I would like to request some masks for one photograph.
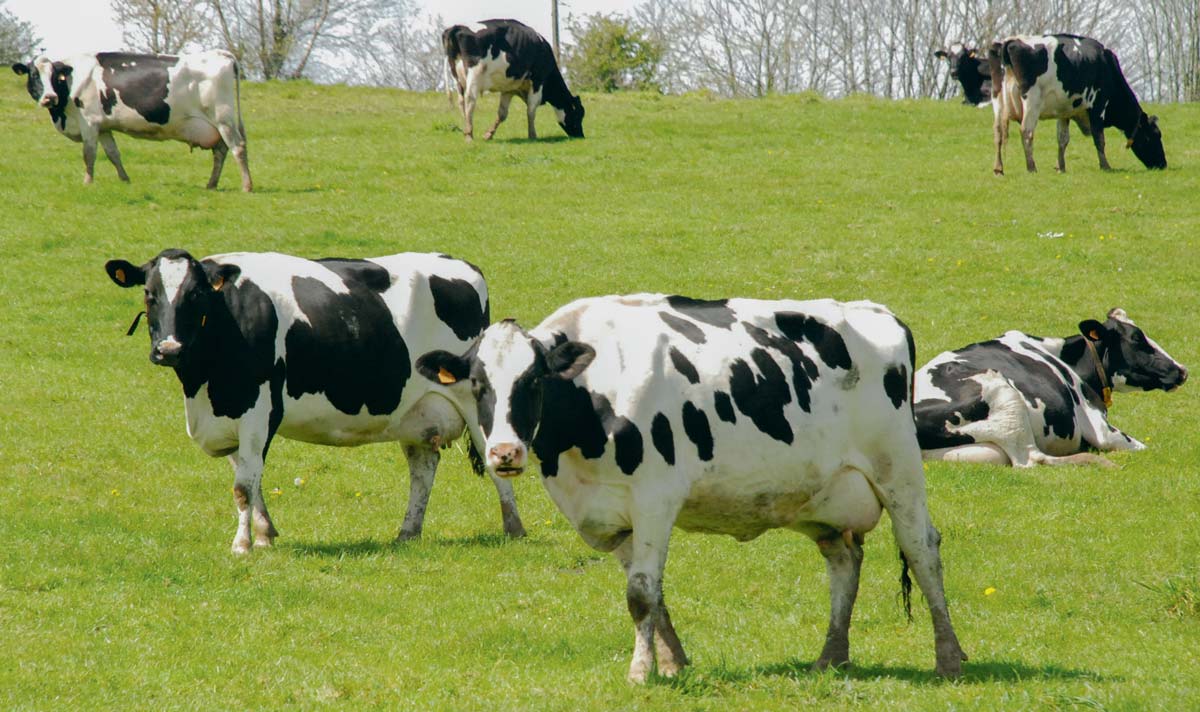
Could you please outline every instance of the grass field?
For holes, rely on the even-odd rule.
[[[727,102],[703,97],[587,96],[586,141],[564,141],[548,110],[538,116],[543,142],[525,142],[522,119],[510,119],[493,143],[465,146],[444,96],[292,84],[242,86],[255,194],[241,195],[231,160],[219,192],[204,191],[210,154],[118,137],[133,184],[121,184],[101,157],[95,186],[84,190],[79,147],[58,136],[15,79],[0,84],[0,257],[0,709],[230,709],[364,707],[427,709],[787,709],[807,704],[874,709],[1195,709],[1200,702],[1200,391],[1117,395],[1112,422],[1151,446],[1145,453],[1113,455],[1121,468],[1013,470],[936,463],[928,467],[929,504],[942,533],[947,592],[959,636],[971,659],[958,683],[936,680],[928,615],[906,624],[898,602],[898,563],[887,523],[869,536],[848,672],[809,674],[829,616],[825,567],[814,545],[794,534],[772,532],[751,543],[677,533],[664,582],[673,617],[694,664],[683,677],[638,688],[624,682],[633,639],[618,565],[583,545],[531,475],[516,482],[528,539],[505,542],[492,486],[474,477],[460,453],[443,460],[421,542],[393,547],[408,490],[403,457],[395,445],[339,450],[277,440],[264,476],[280,537],[274,550],[236,559],[228,552],[235,524],[228,463],[205,457],[185,436],[179,387],[172,373],[149,365],[146,332],[123,336],[140,300],[110,283],[101,266],[117,256],[139,264],[169,246],[203,255],[240,249],[356,257],[410,250],[447,252],[479,264],[489,277],[495,317],[515,316],[530,324],[577,296],[647,290],[698,296],[869,298],[889,305],[915,331],[919,359],[1015,328],[1060,337],[1118,304],[1185,365],[1200,362],[1196,323],[1200,228],[1200,105],[1157,107],[1171,168],[1150,174],[1109,134],[1112,173],[1100,173],[1090,141],[1073,132],[1066,176],[1053,173],[1054,126],[1038,133],[1039,175],[1022,172],[1018,140],[1009,147],[1010,176],[992,177],[990,114],[949,102],[824,101],[810,95]],[[490,121],[496,100],[488,98],[478,123]]]

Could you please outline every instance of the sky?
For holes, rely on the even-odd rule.
[[[21,19],[31,22],[35,27],[35,32],[42,37],[46,53],[57,56],[121,48],[121,32],[114,22],[108,0],[4,0],[0,5]],[[513,18],[523,21],[549,38],[551,33],[550,0],[415,0],[429,14],[441,14],[447,25],[458,23],[464,24],[488,18]],[[582,15],[597,12],[629,12],[640,0],[560,0],[560,23],[565,27],[568,14]]]

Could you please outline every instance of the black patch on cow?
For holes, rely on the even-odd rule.
[[[669,420],[663,413],[658,412],[652,420],[651,431],[652,442],[666,463],[673,466],[675,462],[675,455],[672,429]]]
[[[893,365],[888,368],[883,379],[884,390],[895,408],[899,409],[907,400],[909,380],[907,369],[904,365]]]
[[[587,389],[572,382],[559,379],[544,379],[543,384],[543,402],[539,427],[532,443],[533,449],[542,464],[543,476],[556,476],[558,472],[558,456],[572,448],[578,448],[585,459],[597,459],[603,455],[609,438],[613,439],[616,461],[622,472],[630,476],[642,461],[644,448],[642,436],[636,425],[626,417],[615,415],[608,399],[604,395],[590,393]]]
[[[248,278],[237,283],[231,281],[209,298],[209,309],[205,326],[201,329],[194,344],[185,350],[175,370],[187,398],[194,398],[207,383],[207,396],[217,417],[240,418],[259,400],[260,386],[274,375],[275,355],[275,339],[278,328],[278,318],[271,298]],[[169,259],[177,258],[163,253]]]
[[[831,368],[849,369],[853,364],[842,336],[834,329],[816,319],[797,312],[779,312],[775,316],[776,323],[781,333],[793,341],[805,340],[814,346],[823,362]]]
[[[100,94],[101,105],[105,115],[110,115],[118,99],[141,115],[147,122],[165,125],[169,119],[171,108],[166,101],[169,91],[168,70],[179,62],[177,57],[161,55],[148,55],[121,53],[100,53],[95,56],[101,68],[105,88]]]
[[[670,328],[679,333],[690,341],[697,344],[704,344],[706,341],[706,337],[701,329],[696,324],[665,311],[658,312],[660,317]]]
[[[788,445],[792,443],[794,435],[783,411],[784,406],[791,402],[791,395],[785,376],[767,350],[759,348],[752,351],[751,358],[761,374],[756,375],[748,363],[742,359],[735,360],[730,367],[730,387],[733,400],[741,412],[749,417],[756,427],[765,434]]]
[[[286,365],[284,360],[280,358],[276,360],[271,373],[269,389],[271,404],[271,408],[268,419],[268,428],[266,440],[263,449],[262,456],[265,462],[272,441],[284,416],[284,409],[283,390],[286,379]]]
[[[535,363],[515,379],[511,393],[511,407],[507,416],[509,423],[518,437],[524,442],[532,441],[537,425],[537,419],[541,410],[541,376],[544,372],[544,366]],[[493,409],[495,396],[489,387]],[[490,434],[490,428],[485,433]]]
[[[486,310],[480,306],[480,294],[470,282],[459,279],[449,279],[430,274],[428,280],[434,302],[435,313],[441,321],[450,327],[459,340],[466,341],[472,339],[484,330],[488,324]]]
[[[390,414],[398,407],[403,390],[411,374],[410,356],[406,345],[382,296],[390,282],[390,276],[384,268],[363,260],[321,260],[322,265],[336,273],[348,289],[348,294],[337,294],[318,279],[297,276],[291,281],[295,298],[308,323],[298,320],[291,325],[285,338],[288,367],[287,393],[295,400],[306,393],[323,393],[333,406],[344,413],[357,414],[364,408],[372,415]]]
[[[674,309],[694,320],[709,324],[724,329],[730,329],[737,319],[732,309],[728,307],[728,300],[701,300],[677,295],[667,297],[668,304]]]
[[[714,394],[714,400],[715,410],[719,419],[732,424],[736,424],[736,414],[731,400],[729,394],[723,391],[716,391]]]
[[[690,383],[695,384],[699,383],[700,378],[696,368],[679,350],[672,346],[669,350],[669,355],[675,369],[687,379]]]
[[[1036,82],[1038,77],[1046,72],[1049,67],[1049,54],[1044,46],[1035,47],[1015,38],[1004,43],[1003,50],[1003,61],[1007,71],[1012,72],[1018,84],[1022,96],[1025,96]]]
[[[689,401],[685,401],[682,408],[682,419],[685,433],[692,442],[696,445],[699,458],[703,461],[709,461],[713,459],[713,451],[714,443],[709,422],[706,414]]]
[[[1072,102],[1072,107],[1075,108],[1079,108],[1082,104],[1084,99],[1080,98],[1075,98]]]
[[[1049,363],[1067,384],[1075,384],[1079,379],[1077,374],[1058,358],[1048,358]],[[1026,339],[1020,343],[1029,350],[1037,352],[1044,352],[1045,348]],[[1103,399],[1084,382],[1079,382],[1078,385],[1083,388],[1087,388],[1099,403],[1103,411]],[[1072,401],[1078,406],[1081,402],[1080,395],[1077,389],[1073,387],[1069,389]],[[1083,337],[1078,337],[1081,341]]]
[[[810,392],[812,384],[818,377],[818,367],[799,347],[795,342],[784,336],[767,331],[747,322],[743,322],[743,327],[751,338],[763,347],[777,351],[789,359],[792,365],[792,379],[798,405],[806,412],[811,412],[811,401]]]

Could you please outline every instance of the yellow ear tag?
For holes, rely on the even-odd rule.
[[[1112,408],[1112,389],[1107,387],[1102,389],[1102,394],[1103,398],[1106,408]]]
[[[205,325],[206,323],[206,315],[202,315],[201,325],[202,329]]]
[[[1095,341],[1099,341],[1099,336],[1097,331],[1092,329],[1089,333],[1089,338],[1090,338]]]
[[[224,277],[218,275],[212,282],[212,286],[215,291],[220,291],[223,286],[224,282]]]
[[[115,276],[118,282],[124,284],[126,280],[126,276],[123,269],[115,269]]]
[[[1133,139],[1128,139],[1126,145],[1126,149],[1130,149],[1134,143]]]
[[[446,385],[454,384],[458,379],[443,366],[439,368],[438,377],[439,382]]]

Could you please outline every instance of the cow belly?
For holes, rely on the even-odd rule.
[[[221,136],[215,126],[205,119],[199,118],[188,118],[184,123],[181,130],[181,140],[190,145],[206,149],[210,149],[221,141]]]
[[[771,528],[793,528],[808,531],[813,524],[838,530],[869,531],[878,523],[882,509],[865,476],[856,469],[844,469],[829,477],[823,477],[811,467],[809,473],[785,481],[775,477],[757,480],[743,477],[702,480],[694,486],[676,520],[676,527],[689,531],[730,535],[741,541],[753,539]]]
[[[411,443],[421,442],[440,446],[460,436],[466,425],[455,408],[441,395],[430,392],[410,407],[404,407],[391,414],[372,415],[364,413],[346,414],[332,407],[322,396],[306,395],[295,401],[289,401],[277,434],[285,438],[309,443],[333,446],[353,446],[377,442],[397,441]]]

